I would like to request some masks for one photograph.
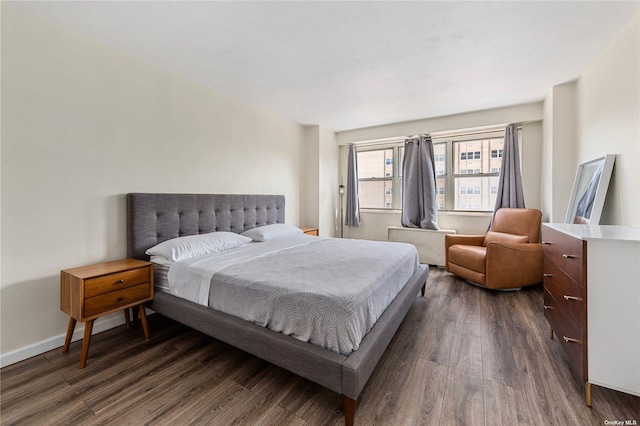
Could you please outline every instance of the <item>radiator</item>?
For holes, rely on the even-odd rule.
[[[417,249],[420,262],[434,266],[445,266],[445,252],[444,239],[446,234],[455,234],[456,230],[449,230],[441,229],[437,231],[431,230],[412,228],[408,228],[400,226],[388,226],[388,241],[409,243],[414,245]]]

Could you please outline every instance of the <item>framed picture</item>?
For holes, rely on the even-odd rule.
[[[564,223],[592,224],[596,225],[599,224],[608,187],[615,161],[615,155],[610,154],[579,164],[577,170]]]

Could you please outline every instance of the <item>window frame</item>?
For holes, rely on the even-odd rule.
[[[450,136],[434,137],[433,140],[434,146],[438,144],[445,144],[446,159],[445,164],[447,174],[436,176],[445,179],[445,200],[446,210],[438,209],[439,212],[487,213],[492,212],[492,210],[473,210],[466,208],[455,209],[455,202],[456,198],[455,184],[456,178],[489,177],[499,177],[500,172],[478,173],[473,173],[478,169],[460,169],[458,174],[453,174],[454,166],[454,144],[460,142],[465,142],[500,138],[504,140],[505,128],[499,128],[485,131],[487,132],[477,132]],[[477,151],[466,151],[466,159],[481,159],[482,155],[480,151],[478,158],[474,158]],[[518,130],[518,143],[520,144],[521,138],[520,127]],[[459,155],[461,158],[462,150]],[[490,153],[488,158],[491,159]]]
[[[489,213],[493,210],[484,210],[455,209],[455,178],[486,177],[499,177],[501,172],[473,173],[475,169],[459,169],[467,173],[453,174],[454,164],[454,143],[489,139],[504,138],[505,127],[489,129],[485,132],[472,132],[466,133],[462,132],[454,135],[433,135],[432,140],[434,145],[445,144],[445,174],[436,174],[436,179],[445,178],[445,209],[438,208],[438,212],[475,213]],[[404,142],[393,142],[381,144],[363,145],[358,147],[359,152],[393,149],[393,176],[380,178],[358,178],[358,181],[392,181],[392,207],[359,207],[364,210],[400,210],[403,196],[402,190],[401,161],[399,157],[400,149],[404,148]],[[475,151],[470,151],[472,159],[481,159],[483,153]],[[522,141],[521,128],[518,127],[518,144],[522,153]],[[488,157],[495,159],[489,150]],[[436,195],[440,193],[436,188]],[[496,158],[502,158],[502,154]],[[522,158],[518,160],[522,163]],[[479,157],[475,158],[477,153]],[[457,155],[461,156],[462,152]]]
[[[402,164],[400,163],[399,154],[400,149],[404,148],[404,143],[400,144],[394,143],[396,144],[391,144],[364,146],[358,148],[357,153],[376,151],[393,150],[393,171],[392,176],[388,177],[366,178],[362,178],[358,177],[358,184],[362,181],[391,181],[392,199],[391,207],[366,207],[360,206],[361,209],[366,210],[398,210],[402,208],[401,204],[402,196],[402,181],[401,170]]]

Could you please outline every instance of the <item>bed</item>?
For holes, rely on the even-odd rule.
[[[176,296],[164,291],[157,291],[149,307],[159,313],[321,385],[342,395],[344,403],[345,425],[353,425],[357,398],[421,289],[423,296],[428,273],[428,265],[419,265],[415,271],[402,286],[398,293],[359,343],[358,348],[345,355],[255,324],[240,318]],[[254,228],[285,222],[285,200],[283,195],[200,194],[169,194],[129,193],[127,197],[127,236],[129,257],[148,260],[147,250],[159,243],[178,237],[221,231],[240,233]]]

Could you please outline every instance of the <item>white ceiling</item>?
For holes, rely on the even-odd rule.
[[[339,2],[311,1],[289,2],[87,1],[81,2],[27,1],[14,4],[106,44],[234,97],[256,107],[271,111],[299,123],[320,125],[337,131],[505,106],[542,100],[550,87],[579,77],[640,9],[640,1],[560,2],[456,2]]]

